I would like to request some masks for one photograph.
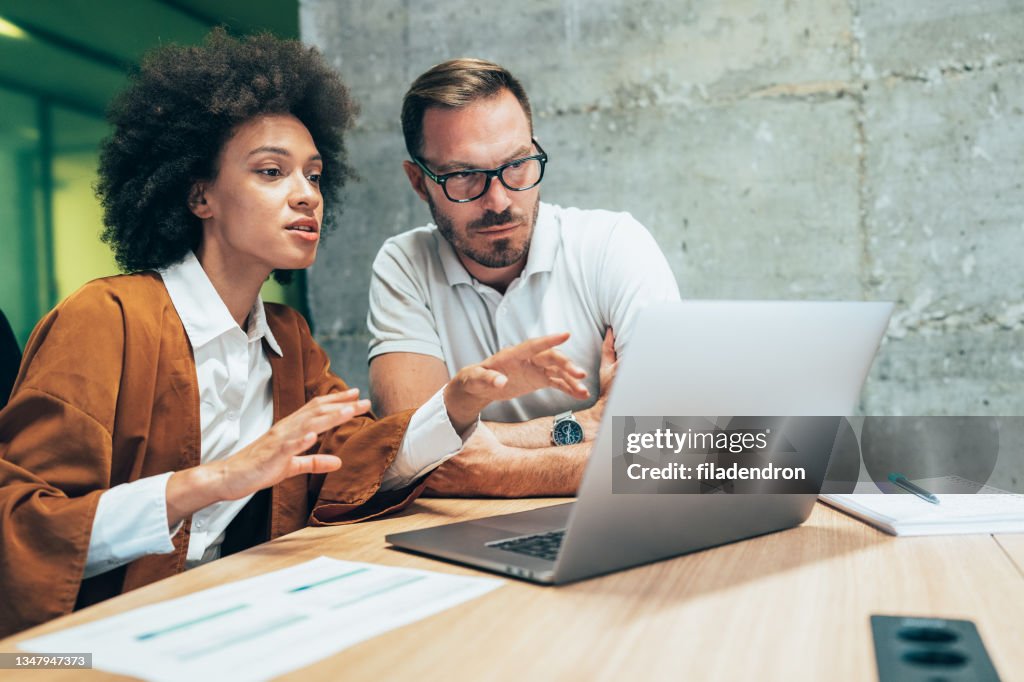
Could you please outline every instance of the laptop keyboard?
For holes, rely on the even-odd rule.
[[[487,546],[503,550],[540,558],[552,561],[556,559],[564,537],[566,529],[561,529],[555,531],[539,534],[513,538],[487,543]]]

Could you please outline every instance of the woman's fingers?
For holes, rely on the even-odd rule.
[[[530,356],[535,356],[564,343],[571,335],[567,332],[563,332],[530,339],[521,343],[518,347],[525,353]]]
[[[317,433],[311,431],[286,441],[281,446],[281,454],[291,456],[298,455],[306,451],[315,444],[317,437]]]
[[[359,402],[358,397],[359,393],[358,389],[351,389],[351,390],[339,393],[333,393],[318,397],[311,400],[293,414],[306,416],[311,415],[315,415],[334,414],[340,408],[348,406],[354,406]]]
[[[480,365],[467,368],[467,388],[470,392],[475,394],[484,393],[494,388],[503,388],[508,382],[508,376],[501,372]]]
[[[276,484],[282,480],[299,474],[321,474],[336,470],[342,465],[340,459],[332,455],[306,453],[315,446],[319,435],[370,410],[370,400],[358,400],[359,389],[352,389],[315,398],[295,412],[277,423],[269,431],[224,462],[234,484],[225,499],[235,499],[256,490]]]
[[[579,381],[586,377],[587,373],[562,354],[553,350],[547,352],[554,354],[543,358],[543,367],[549,384],[579,399],[586,399],[589,395],[589,390]],[[554,383],[554,379],[560,380],[562,384]]]
[[[549,376],[549,385],[575,398],[582,400],[588,398],[590,394],[586,386],[576,381],[570,380],[557,376]]]
[[[276,428],[284,433],[287,438],[294,438],[307,432],[322,433],[370,410],[371,404],[369,400],[357,400],[358,388],[343,392],[328,394],[309,401],[303,407],[279,422]]]
[[[578,399],[586,399],[589,395],[589,389],[579,381],[587,376],[586,371],[576,365],[568,357],[556,350],[552,349],[545,352],[536,358],[538,364],[544,369],[549,385],[562,391]]]
[[[587,375],[586,371],[578,366],[562,353],[556,350],[550,350],[539,355],[534,359],[534,363],[548,369],[554,368],[564,374],[577,379],[584,379]]]
[[[360,391],[358,388],[351,388],[345,391],[329,393],[310,400],[302,409],[313,407],[329,405],[344,402],[350,402],[356,400]]]
[[[460,390],[476,397],[491,400],[505,400],[546,387],[553,387],[581,400],[590,396],[589,391],[581,381],[588,373],[571,361],[566,355],[554,348],[569,339],[569,333],[559,333],[528,340],[499,352],[479,365],[464,368],[458,375]]]
[[[297,421],[296,428],[303,430],[310,430],[319,433],[326,431],[369,411],[371,406],[369,400],[364,399],[349,403],[331,404],[319,407],[304,414],[296,413]]]
[[[551,387],[555,388],[565,393],[572,395],[576,389],[563,379],[556,377],[550,377],[549,380]]]
[[[313,454],[311,455],[298,456],[292,458],[289,469],[287,473],[287,477],[308,474],[322,474],[337,470],[341,467],[341,459],[337,456],[321,454]]]

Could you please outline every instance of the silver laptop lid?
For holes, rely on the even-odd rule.
[[[638,315],[631,344],[620,363],[601,427],[578,495],[555,571],[558,580],[602,571],[602,565],[624,552],[653,560],[667,555],[775,530],[802,522],[813,503],[813,495],[612,495],[612,416],[635,416],[640,427],[642,416],[772,416],[851,415],[893,309],[891,302],[686,301],[651,306]],[[672,527],[678,528],[679,547],[666,547],[664,538],[673,536]]]

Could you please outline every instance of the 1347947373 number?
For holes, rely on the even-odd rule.
[[[0,653],[0,669],[81,669],[92,668],[92,655],[80,653],[67,654],[61,653],[34,654]]]

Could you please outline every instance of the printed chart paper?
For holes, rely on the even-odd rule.
[[[457,576],[434,572],[336,560],[321,556],[303,564],[152,605],[20,643],[19,647],[30,652],[78,651],[93,652],[93,667],[155,681],[220,679],[243,680],[268,679],[308,665],[366,639],[426,617],[489,592],[504,582],[497,579]]]

